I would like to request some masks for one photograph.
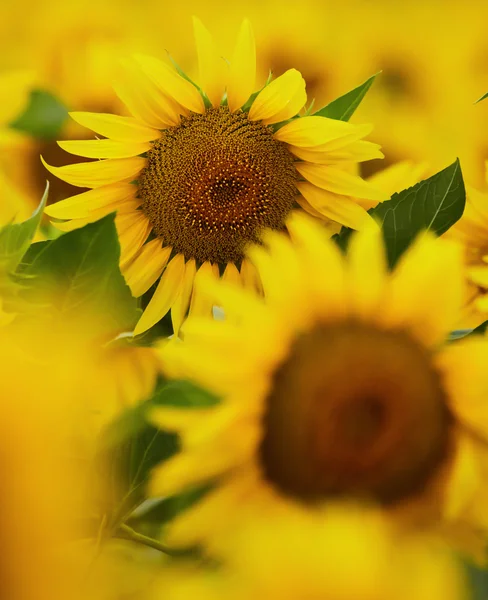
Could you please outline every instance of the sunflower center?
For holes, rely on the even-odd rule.
[[[314,501],[337,496],[357,496],[369,498],[385,504],[395,503],[419,491],[437,470],[448,452],[450,433],[450,419],[440,378],[427,351],[401,331],[384,331],[356,323],[319,327],[297,338],[288,357],[275,373],[264,419],[264,435],[260,450],[261,461],[266,476],[270,482],[287,494],[305,501]]]
[[[142,208],[162,242],[188,258],[195,258],[198,262],[210,261],[219,263],[236,262],[242,259],[245,244],[259,241],[259,233],[263,228],[282,229],[297,194],[295,184],[297,176],[292,157],[283,143],[274,139],[272,129],[259,122],[251,122],[244,112],[231,113],[226,107],[211,108],[204,114],[193,114],[183,117],[179,126],[164,130],[148,153],[147,164],[139,180],[139,194],[143,201]]]

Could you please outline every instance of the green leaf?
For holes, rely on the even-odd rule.
[[[488,92],[483,95],[477,100],[476,101],[474,104],[476,104],[482,101],[488,97]]]
[[[428,179],[422,181],[414,186],[392,196],[391,200],[381,203],[374,209],[368,212],[380,223],[383,231],[390,267],[394,266],[401,255],[406,250],[417,234],[424,230],[429,230],[438,235],[444,234],[462,215],[465,205],[465,188],[460,166],[458,159],[453,164]]]
[[[32,90],[29,103],[24,113],[9,125],[10,127],[28,134],[36,138],[44,140],[52,140],[59,137],[63,126],[68,117],[68,112],[66,108],[55,96],[44,90]]]
[[[48,196],[49,184],[47,183],[45,191],[40,203],[30,218],[21,223],[4,225],[0,230],[0,268],[2,272],[13,272],[19,264],[30,245],[40,224]]]
[[[151,400],[151,406],[170,406],[182,408],[206,408],[217,405],[221,400],[206,390],[197,386],[189,381],[182,380],[180,381],[173,381],[160,388]]]
[[[336,99],[318,111],[314,113],[314,116],[320,116],[343,121],[348,121],[355,111],[372,85],[375,79],[379,73],[378,72],[362,84],[344,95]]]
[[[102,479],[110,484],[105,487],[107,494],[105,511],[108,515],[110,525],[115,526],[126,520],[134,509],[146,499],[146,488],[152,469],[175,454],[179,449],[179,442],[176,434],[158,429],[151,425],[147,424],[139,430],[121,444],[114,448],[102,448],[98,458],[97,463],[105,465],[101,472]]]
[[[174,433],[158,429],[148,422],[153,408],[164,406],[178,407],[191,409],[208,407],[216,404],[219,400],[208,392],[187,381],[163,381],[150,399],[128,410],[107,426],[99,437],[100,455],[110,474],[110,480],[115,480],[116,484],[111,491],[110,510],[113,521],[117,524],[122,517],[127,515],[145,499],[145,486],[149,479],[152,468],[172,456],[179,449],[178,438]],[[175,501],[171,500],[164,510],[171,510]]]
[[[192,505],[201,500],[212,487],[213,486],[207,485],[194,488],[179,495],[169,497],[152,502],[147,508],[143,504],[131,520],[137,522],[152,523],[162,525],[174,519],[177,515],[191,507]]]
[[[21,275],[25,277],[27,282],[26,299],[39,303],[51,304],[54,312],[75,320],[84,314],[95,314],[100,316],[100,327],[103,332],[112,333],[131,330],[139,317],[137,302],[132,296],[119,269],[120,249],[113,214],[77,230],[67,233],[54,240],[34,244],[24,257],[21,267]]]

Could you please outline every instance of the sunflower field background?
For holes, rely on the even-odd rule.
[[[0,470],[0,597],[10,600],[269,600],[480,600],[488,597],[488,132],[488,4],[482,1],[392,0],[207,2],[3,0],[0,9]]]

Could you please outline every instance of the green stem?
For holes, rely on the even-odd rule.
[[[116,538],[129,540],[134,542],[157,550],[168,555],[175,556],[181,553],[178,551],[167,547],[153,538],[149,537],[137,532],[126,524],[121,524],[114,536]]]

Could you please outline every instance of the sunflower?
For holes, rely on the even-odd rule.
[[[427,538],[400,535],[380,513],[362,510],[355,506],[329,506],[318,515],[299,512],[284,517],[270,514],[243,523],[227,540],[224,566],[219,570],[208,571],[182,570],[165,573],[156,584],[156,589],[169,600],[186,600],[195,596],[202,600],[266,600],[273,597],[282,600],[295,600],[299,598],[324,598],[366,600],[413,600],[460,600],[468,597],[466,582],[460,567],[445,549]]]
[[[13,221],[20,221],[28,217],[33,208],[30,198],[24,193],[7,171],[2,168],[2,155],[10,152],[14,141],[18,138],[17,134],[8,128],[9,124],[21,115],[27,105],[29,96],[35,80],[34,75],[30,72],[17,70],[0,73],[0,182],[2,198],[0,205],[0,226]]]
[[[287,224],[295,246],[280,233],[267,234],[269,249],[254,247],[250,252],[264,285],[267,302],[232,285],[205,280],[205,290],[227,313],[224,322],[190,317],[184,327],[185,342],[165,344],[160,351],[166,373],[196,381],[223,398],[219,405],[195,411],[160,409],[153,415],[156,423],[181,435],[183,451],[155,471],[151,492],[156,495],[174,494],[196,485],[215,483],[214,490],[175,521],[169,534],[173,543],[213,543],[247,512],[286,510],[301,506],[309,511],[334,498],[352,498],[375,502],[408,527],[423,526],[450,533],[454,542],[474,548],[476,536],[468,543],[468,537],[488,525],[486,517],[488,426],[486,411],[488,343],[482,339],[461,341],[449,346],[443,344],[458,315],[463,295],[462,260],[459,245],[423,234],[391,275],[387,273],[380,235],[374,231],[359,232],[352,240],[347,260],[315,224],[296,212]]]
[[[170,310],[174,328],[177,333],[189,307],[190,312],[210,311],[210,304],[204,305],[192,291],[194,280],[202,271],[252,285],[256,274],[242,253],[249,242],[257,242],[262,228],[284,230],[286,219],[295,205],[305,207],[318,218],[331,219],[357,229],[375,227],[374,221],[352,197],[381,201],[385,194],[343,168],[364,160],[382,156],[378,146],[361,138],[371,131],[371,125],[355,125],[318,116],[296,117],[306,102],[305,83],[299,71],[291,69],[254,95],[256,63],[253,34],[249,22],[242,23],[231,65],[227,71],[206,28],[195,19],[195,33],[199,60],[201,89],[196,87],[173,69],[153,57],[139,56],[127,64],[127,78],[116,83],[115,90],[134,116],[122,117],[108,114],[72,113],[74,119],[107,139],[60,142],[61,148],[78,155],[106,160],[56,167],[46,165],[49,171],[70,184],[94,188],[48,208],[46,212],[52,217],[71,220],[56,226],[67,232],[117,210],[116,222],[121,246],[121,267],[134,296],[141,296],[159,279],[158,285],[135,330],[136,335],[146,331]]]
[[[449,237],[460,241],[464,248],[465,253],[466,275],[468,282],[468,295],[461,325],[467,327],[476,326],[487,319],[488,305],[488,193],[480,191],[467,185],[467,193],[465,210],[461,218],[445,235]],[[485,178],[488,180],[488,170]]]

